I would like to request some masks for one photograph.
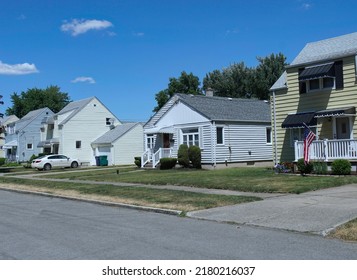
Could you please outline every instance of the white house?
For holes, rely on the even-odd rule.
[[[38,146],[42,147],[44,152],[64,154],[73,158],[77,158],[85,165],[96,165],[95,152],[91,145],[91,143],[121,123],[117,117],[100,101],[95,96],[82,100],[71,102],[51,118],[48,118],[46,125],[41,129],[41,141]]]
[[[96,156],[100,156],[104,155],[107,156],[108,164],[113,165],[134,164],[134,157],[139,156],[143,153],[144,149],[143,132],[143,123],[125,123],[120,125],[119,125],[114,128],[98,138],[91,143],[93,149]]]
[[[176,157],[178,149],[181,144],[194,145],[201,147],[202,164],[210,165],[240,163],[251,165],[272,161],[271,130],[271,118],[269,104],[265,101],[253,99],[242,99],[208,96],[176,94],[144,125],[145,151],[142,157],[142,166],[151,162],[154,168],[162,157]]]

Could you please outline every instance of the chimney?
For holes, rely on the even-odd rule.
[[[208,97],[213,97],[214,93],[213,89],[209,87],[209,89],[208,87],[205,91],[205,95]]]

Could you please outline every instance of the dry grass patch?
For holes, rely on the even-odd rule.
[[[348,241],[352,241],[357,242],[357,219],[354,219],[347,223],[340,226],[330,233],[329,236],[333,238],[336,238]]]

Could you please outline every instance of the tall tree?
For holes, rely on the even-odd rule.
[[[202,91],[200,87],[200,83],[199,78],[191,73],[187,74],[185,71],[182,71],[180,77],[176,78],[171,77],[169,80],[168,88],[160,91],[154,96],[157,102],[157,106],[153,109],[153,113],[159,111],[162,106],[176,93],[193,94],[195,95],[202,94]]]
[[[261,57],[256,57],[260,64],[255,68],[254,81],[252,91],[253,96],[262,100],[266,100],[269,99],[269,90],[271,87],[278,79],[284,71],[286,65],[287,65],[286,61],[286,57],[281,53],[277,54],[272,54],[269,56],[263,58]]]
[[[29,89],[25,92],[21,92],[21,94],[14,93],[10,96],[12,103],[12,107],[8,107],[6,111],[6,115],[15,115],[20,118],[21,118],[31,111],[45,107],[47,107],[56,113],[58,112],[71,101],[68,93],[61,92],[59,86],[50,86],[45,89],[41,89],[35,88]]]
[[[203,81],[203,89],[212,88],[217,96],[248,98],[253,97],[261,99],[268,99],[269,95],[269,89],[280,76],[283,72],[286,65],[286,57],[280,53],[276,55],[272,54],[264,58],[260,57],[256,57],[260,65],[254,68],[247,67],[243,62],[233,64],[221,71],[219,70],[215,70],[207,74]]]

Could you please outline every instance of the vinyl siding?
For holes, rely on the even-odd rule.
[[[288,89],[279,90],[275,92],[277,148],[277,159],[281,162],[294,160],[294,149],[291,145],[289,129],[284,129],[280,127],[288,114],[293,114],[301,112],[308,112],[336,108],[341,108],[355,106],[357,107],[357,93],[355,63],[355,57],[351,56],[343,59],[343,68],[344,88],[340,90],[328,90],[299,94],[298,72],[298,68],[287,68],[287,85]],[[318,135],[320,139],[327,138],[331,139],[332,135],[332,128],[325,120],[318,120]],[[355,139],[357,131],[357,125],[354,119],[353,130]],[[274,118],[272,109],[272,119]]]

